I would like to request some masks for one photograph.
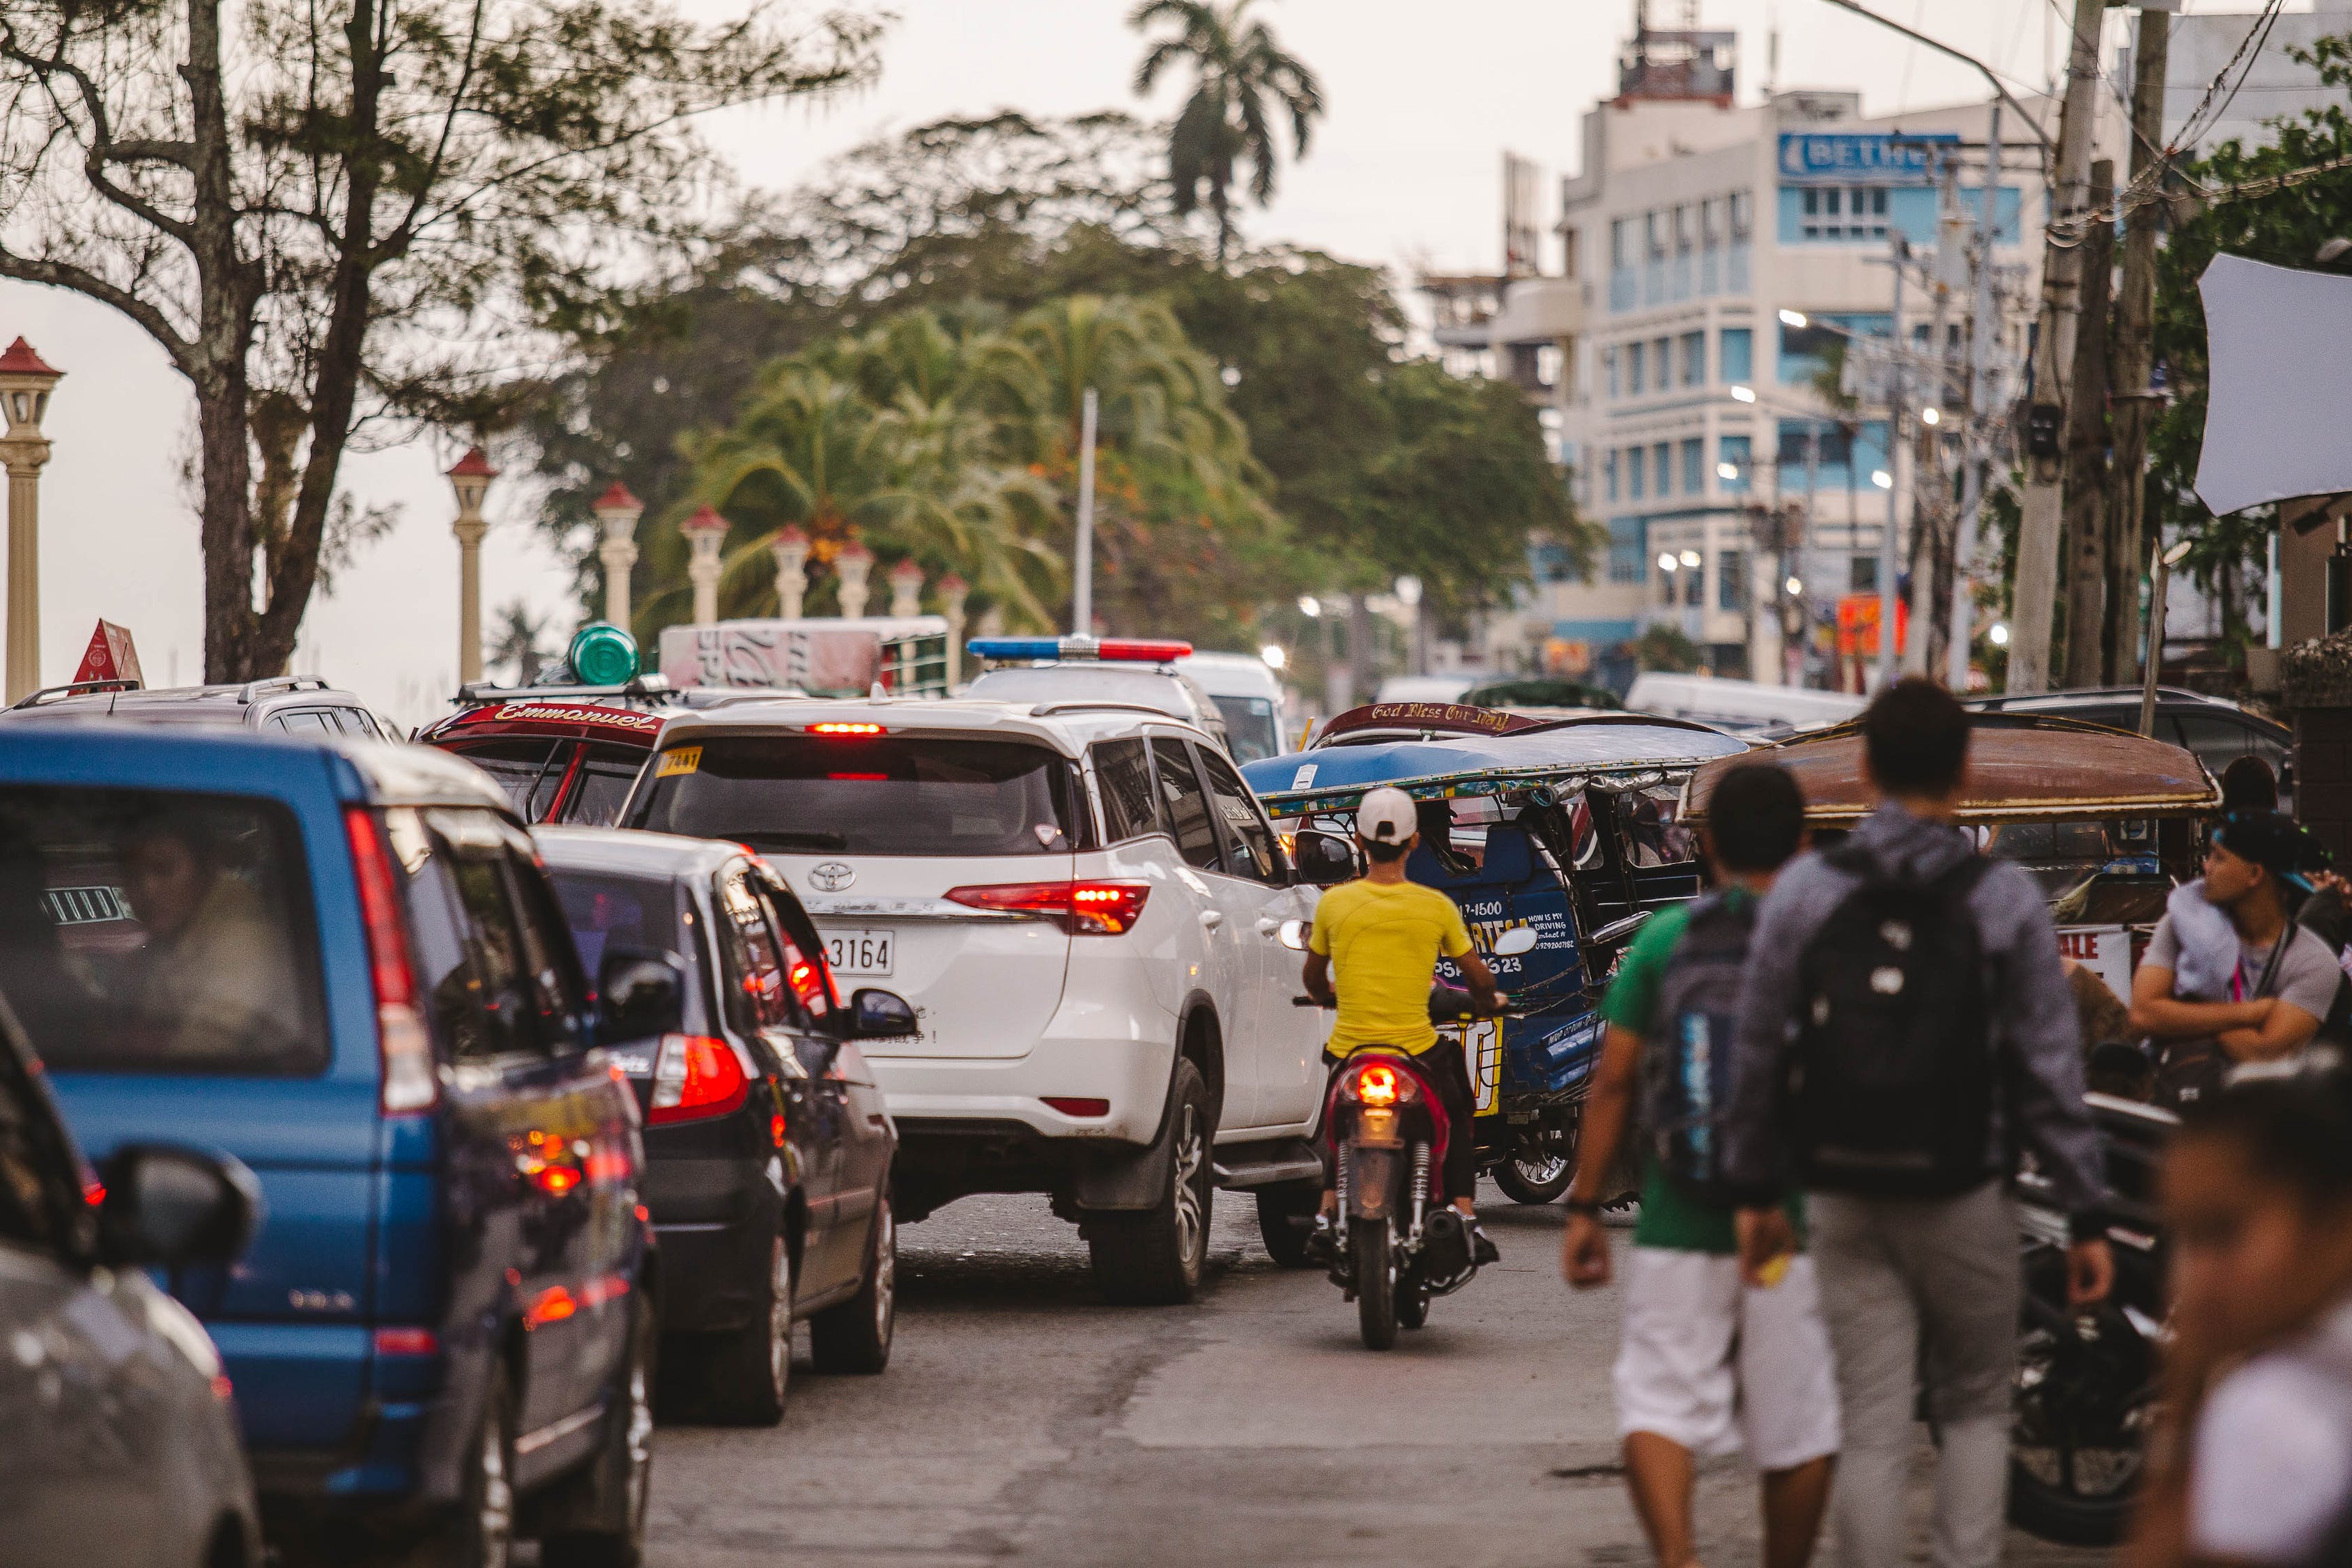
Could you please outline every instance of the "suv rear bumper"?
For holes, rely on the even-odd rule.
[[[1023,1058],[989,1059],[867,1055],[867,1059],[903,1138],[910,1142],[934,1132],[926,1123],[981,1122],[1015,1124],[1041,1139],[1139,1143],[1150,1142],[1159,1129],[1175,1053],[1173,1019],[1161,1019],[1147,1037],[1047,1034]],[[1045,1098],[1105,1100],[1108,1114],[1087,1117],[1071,1116],[1045,1103]],[[1087,1008],[1091,1020],[1102,1020],[1104,1010]]]

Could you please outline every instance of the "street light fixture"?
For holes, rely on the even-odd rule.
[[[1874,470],[1871,477],[1873,485],[1884,490],[1891,490],[1894,483],[1891,474],[1884,469]]]
[[[1679,569],[1679,562],[1672,552],[1662,552],[1656,560],[1661,570],[1671,574]]]
[[[1685,568],[1696,569],[1702,564],[1703,558],[1698,551],[1686,549],[1680,552],[1680,563]]]
[[[1790,575],[1784,584],[1787,594],[1791,597],[1801,596],[1804,586],[1799,576]]]
[[[1737,482],[1739,477],[1739,468],[1734,463],[1727,460],[1718,463],[1717,471],[1719,479],[1727,484]]]
[[[1919,413],[1919,418],[1924,425],[1932,427],[1940,425],[1941,416],[1938,408],[1932,406],[1922,407]]]
[[[1790,309],[1782,309],[1778,311],[1778,319],[1783,324],[1795,329],[1804,329],[1810,325],[1809,317],[1803,312]]]
[[[1416,608],[1422,600],[1423,584],[1417,575],[1406,574],[1399,576],[1395,581],[1393,587],[1395,597],[1407,609]]]
[[[2009,627],[2004,624],[1997,623],[1990,626],[1987,634],[1988,639],[1994,647],[2005,647],[2009,641]]]
[[[1755,404],[1758,400],[1758,395],[1753,387],[1743,384],[1734,384],[1729,389],[1729,394],[1734,401],[1745,404]]]
[[[1279,671],[1285,668],[1287,661],[1286,649],[1277,645],[1266,645],[1261,648],[1260,655],[1263,661],[1271,670]]]
[[[1318,598],[1312,595],[1301,595],[1296,602],[1299,612],[1307,618],[1318,618],[1322,612],[1322,606]]]

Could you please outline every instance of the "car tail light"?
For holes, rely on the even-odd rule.
[[[1110,1103],[1107,1099],[1046,1096],[1041,1098],[1043,1102],[1062,1114],[1076,1118],[1098,1118],[1109,1114]]]
[[[980,910],[1034,914],[1056,919],[1071,933],[1118,935],[1130,930],[1139,919],[1150,894],[1150,884],[1144,882],[1088,880],[971,886],[953,889],[944,896],[950,900]]]
[[[347,810],[345,819],[369,950],[376,1006],[382,1070],[380,1107],[386,1115],[427,1111],[438,1102],[438,1085],[430,1037],[420,1013],[393,865],[380,821],[373,811],[357,805]]]
[[[749,1080],[732,1047],[723,1038],[674,1034],[663,1037],[656,1062],[647,1121],[653,1125],[719,1116],[740,1107],[748,1097]]]
[[[422,1357],[438,1354],[440,1348],[437,1334],[429,1328],[409,1327],[405,1328],[378,1328],[373,1334],[373,1349],[376,1355],[393,1357]]]
[[[871,737],[886,733],[885,727],[881,723],[852,721],[828,721],[810,725],[807,732],[828,736]]]

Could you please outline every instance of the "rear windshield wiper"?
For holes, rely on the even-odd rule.
[[[732,835],[737,838],[761,848],[840,850],[846,849],[848,840],[844,834],[819,831],[767,832],[756,830]]]

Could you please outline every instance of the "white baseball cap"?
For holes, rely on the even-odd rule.
[[[1355,818],[1356,836],[1369,843],[1402,844],[1418,831],[1418,816],[1413,800],[1399,788],[1384,786],[1366,792]]]

